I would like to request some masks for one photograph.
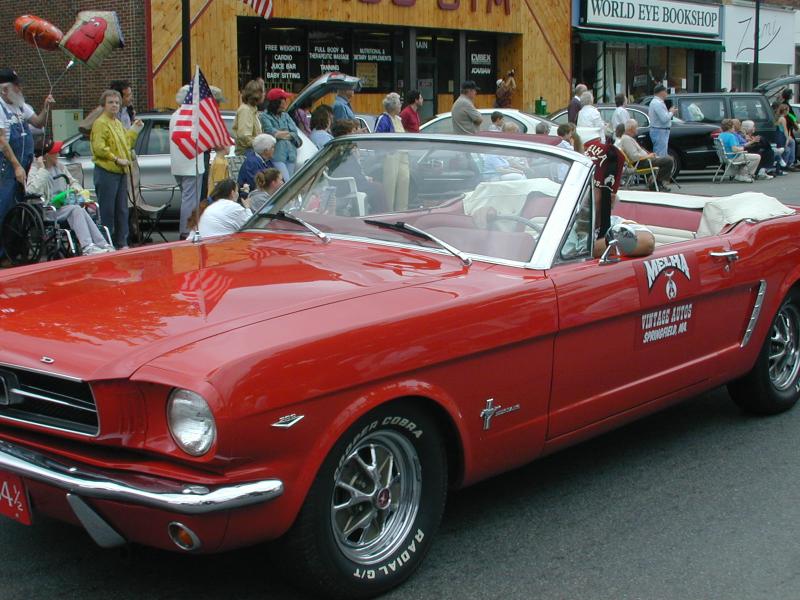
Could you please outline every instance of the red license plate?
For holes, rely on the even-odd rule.
[[[26,489],[21,478],[17,475],[0,471],[0,514],[8,517],[26,525],[31,525],[32,522],[30,508]]]

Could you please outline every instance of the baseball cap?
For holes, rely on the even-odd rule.
[[[59,154],[63,146],[63,141],[55,141],[44,147],[44,154]]]
[[[280,100],[286,98],[290,98],[292,94],[290,94],[281,88],[272,88],[267,92],[266,99],[269,101]]]
[[[496,86],[498,87],[503,83],[503,79],[501,78],[496,81]]]
[[[473,89],[477,91],[480,91],[480,89],[475,82],[476,81],[470,80],[465,80],[462,84],[461,89],[463,90],[461,91]]]
[[[0,84],[5,83],[10,83],[19,84],[20,80],[18,74],[13,69],[9,68],[2,68],[0,71]]]

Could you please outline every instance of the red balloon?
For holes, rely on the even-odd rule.
[[[14,26],[18,35],[29,44],[36,46],[44,50],[53,51],[57,49],[63,37],[63,32],[47,20],[31,15],[22,15],[15,20]]]

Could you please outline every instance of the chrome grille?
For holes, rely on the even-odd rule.
[[[0,366],[0,418],[37,424],[47,427],[89,435],[96,435],[99,430],[97,410],[90,386],[86,382],[72,380],[57,376],[14,367]]]

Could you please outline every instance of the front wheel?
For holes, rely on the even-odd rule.
[[[777,414],[793,407],[800,396],[800,292],[792,291],[783,302],[773,320],[767,337],[751,372],[740,379],[728,385],[729,393],[736,403],[746,411],[758,414]]]
[[[307,588],[316,595],[337,598],[369,598],[398,585],[407,579],[419,565],[429,549],[443,512],[447,486],[447,466],[442,439],[434,419],[410,403],[396,402],[377,409],[361,419],[344,434],[323,463],[296,522],[286,538],[287,568],[292,574],[291,581]]]

